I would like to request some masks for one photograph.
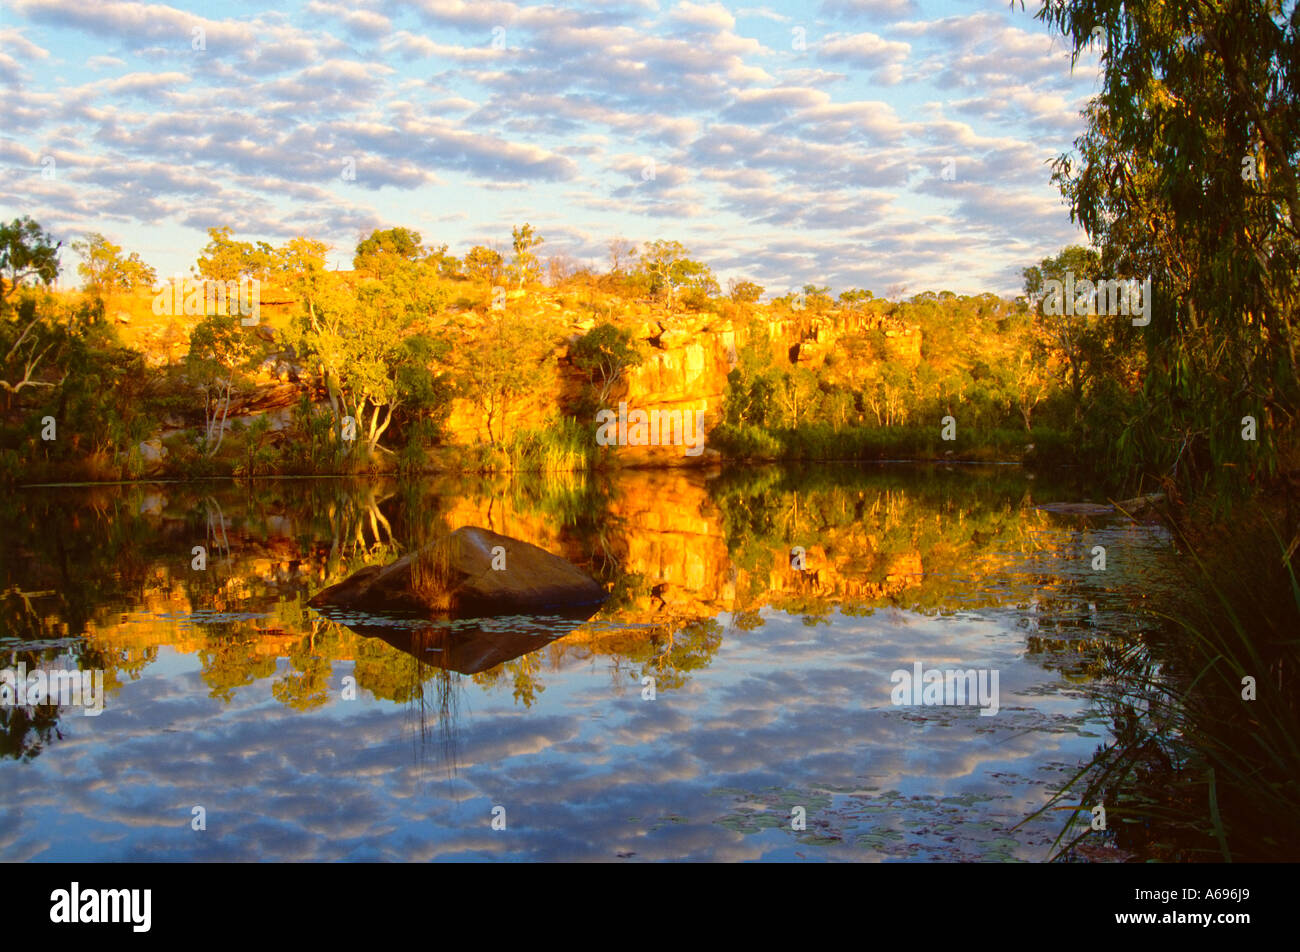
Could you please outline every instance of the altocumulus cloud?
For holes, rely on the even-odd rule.
[[[728,277],[748,277],[776,290],[805,283],[920,289],[947,280],[949,290],[1015,292],[1017,267],[1078,237],[1048,179],[1043,158],[1066,150],[1083,125],[1078,112],[1095,88],[1095,61],[1070,70],[1068,53],[1027,13],[1012,9],[970,13],[955,1],[829,0],[815,7],[795,0],[758,4],[594,0],[584,3],[311,0],[251,15],[245,5],[13,0],[11,21],[0,32],[0,147],[6,204],[68,238],[101,230],[167,273],[190,266],[209,226],[228,226],[244,238],[277,241],[308,231],[348,256],[360,230],[403,223],[461,253],[486,233],[528,220],[548,239],[547,252],[590,258],[606,236],[680,240]],[[56,159],[56,178],[40,178],[40,161]],[[950,159],[955,179],[939,175]]]

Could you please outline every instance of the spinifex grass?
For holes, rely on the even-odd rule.
[[[1090,830],[1079,832],[1074,819],[1102,803],[1117,845],[1146,857],[1172,860],[1285,861],[1300,858],[1300,723],[1294,691],[1300,652],[1300,594],[1289,548],[1268,523],[1237,524],[1230,537],[1195,550],[1185,542],[1189,579],[1177,601],[1152,611],[1163,624],[1159,637],[1133,642],[1108,654],[1104,705],[1115,737],[1042,810],[1079,807],[1056,840],[1054,858],[1068,858]],[[1254,678],[1255,700],[1246,699],[1245,678]]]

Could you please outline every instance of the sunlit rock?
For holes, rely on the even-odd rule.
[[[607,594],[594,579],[565,560],[531,544],[470,525],[459,529],[386,567],[369,566],[314,596],[308,604],[314,607],[333,606],[370,612],[413,611],[469,617],[545,611],[599,604]]]

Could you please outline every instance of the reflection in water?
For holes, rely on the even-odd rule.
[[[503,616],[430,620],[334,613],[325,608],[321,613],[345,625],[350,631],[366,637],[377,638],[423,663],[461,674],[472,675],[497,667],[524,655],[539,650],[552,641],[573,631],[576,626],[589,619],[596,610],[592,608],[568,615]]]
[[[230,858],[499,856],[562,858],[662,857],[1043,858],[1055,828],[1006,834],[1089,754],[1109,727],[1089,701],[1104,650],[1141,636],[1140,603],[1164,582],[1168,542],[1154,530],[1106,516],[1044,511],[1039,504],[1087,498],[1079,489],[1053,489],[1011,467],[802,468],[756,467],[709,477],[686,471],[624,473],[612,482],[467,483],[310,480],[30,489],[0,502],[0,650],[31,668],[69,653],[80,667],[105,670],[107,710],[92,726],[57,710],[0,708],[0,769],[22,807],[0,808],[0,858],[62,856],[76,829],[94,827],[102,858],[227,855],[170,838],[172,803],[200,802],[219,772],[232,779]],[[462,524],[483,525],[564,557],[599,579],[611,596],[594,615],[426,621],[308,609],[309,595],[367,565],[383,565]],[[888,673],[920,661],[928,667],[993,667],[1001,670],[1002,710],[992,719],[954,708],[892,708]],[[430,798],[401,749],[401,717],[416,711],[422,747],[439,731],[442,759],[457,775],[451,792]],[[517,839],[481,835],[481,805],[511,799]],[[56,781],[75,770],[101,779],[71,802]],[[809,831],[795,836],[786,819],[793,804],[808,808]],[[1093,546],[1107,547],[1108,571],[1091,569]],[[82,817],[41,834],[59,813]],[[206,547],[206,568],[194,569],[192,548]],[[352,843],[347,854],[329,853],[323,842]],[[305,782],[312,802],[289,802]]]

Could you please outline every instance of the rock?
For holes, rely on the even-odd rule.
[[[1092,516],[1098,516],[1109,515],[1115,512],[1114,507],[1109,505],[1089,503],[1047,503],[1033,507],[1039,510],[1065,515]]]
[[[1157,504],[1164,501],[1165,497],[1164,493],[1154,493],[1118,502],[1115,506],[1122,511],[1132,514],[1138,513],[1153,507]]]
[[[533,545],[477,527],[466,526],[386,567],[368,566],[342,582],[321,591],[307,603],[314,607],[332,606],[380,613],[393,611],[449,614],[459,617],[482,617],[505,614],[538,613],[599,604],[607,597],[602,587],[590,576],[563,559]],[[504,551],[504,560],[495,559],[493,550],[499,545]],[[494,559],[505,567],[494,569]]]
[[[694,336],[688,330],[682,329],[675,328],[664,330],[659,337],[659,346],[665,349],[670,349],[682,347],[691,342]]]
[[[1121,501],[1113,505],[1088,503],[1054,503],[1038,505],[1037,509],[1060,514],[1084,516],[1101,516],[1123,514],[1133,515],[1155,506],[1165,498],[1161,492]]]
[[[154,438],[138,444],[138,449],[147,474],[156,474],[161,471],[163,462],[169,453],[160,438]]]

